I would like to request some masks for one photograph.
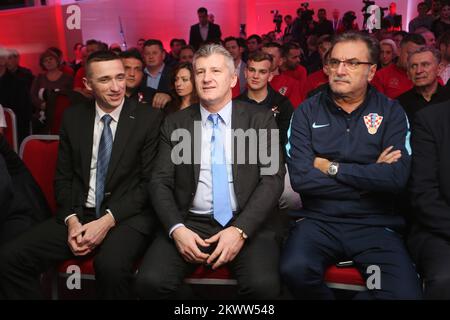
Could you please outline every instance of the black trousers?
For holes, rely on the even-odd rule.
[[[34,227],[6,245],[0,248],[0,296],[5,299],[41,299],[42,295],[39,278],[41,274],[57,263],[67,259],[75,258],[67,244],[68,231],[66,226],[52,218]],[[141,233],[128,226],[120,224],[110,230],[100,246],[95,250],[94,264],[98,297],[102,299],[127,299],[132,298],[132,282],[134,278],[134,263],[142,256],[150,241],[149,236]],[[91,213],[85,222],[94,219]]]
[[[424,295],[425,299],[441,299],[450,300],[450,242],[447,240],[429,233],[427,238],[420,247],[420,251],[415,254],[418,269],[423,278],[424,286]]]
[[[341,261],[353,260],[363,278],[368,279],[373,273],[373,267],[379,267],[380,288],[375,288],[356,294],[354,299],[421,299],[422,295],[419,279],[401,236],[392,230],[383,227],[351,224],[333,223],[306,218],[295,223],[291,230],[282,252],[280,269],[282,277],[294,296],[299,299],[335,299],[334,295],[331,289],[327,287],[323,280],[326,269],[330,266]]]
[[[234,260],[227,264],[238,283],[238,294],[240,298],[249,299],[274,299],[279,297],[280,291],[280,280],[278,268],[280,245],[275,232],[271,230],[262,230],[251,238],[247,239],[243,247]],[[136,288],[138,296],[144,299],[163,299],[174,298],[176,292],[183,283],[185,277],[194,271],[199,266],[185,261],[178,251],[173,240],[165,233],[161,232],[155,239],[145,255],[137,275]],[[185,222],[185,226],[197,233],[201,238],[206,239],[224,229],[210,216],[189,214]],[[209,248],[204,252],[212,252],[215,248]]]

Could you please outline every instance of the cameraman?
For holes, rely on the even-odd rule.
[[[309,3],[302,3],[301,7],[297,9],[297,17],[294,22],[293,31],[292,33],[294,41],[300,44],[303,49],[306,48],[306,40],[308,36],[315,33],[316,23],[313,19],[314,14],[313,10],[308,9]]]
[[[337,33],[342,33],[353,30],[359,31],[359,27],[358,25],[355,21],[356,19],[356,15],[354,11],[347,11],[344,15],[342,19],[342,23],[339,27],[337,31]]]

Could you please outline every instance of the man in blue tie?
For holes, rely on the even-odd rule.
[[[283,189],[285,171],[278,140],[279,136],[275,120],[270,110],[242,102],[232,101],[232,88],[237,81],[233,59],[228,51],[220,45],[212,44],[201,47],[194,57],[194,72],[200,103],[170,115],[163,124],[158,156],[149,188],[153,206],[165,229],[158,235],[145,255],[137,276],[137,291],[140,298],[161,299],[173,297],[185,278],[200,265],[214,269],[227,265],[238,282],[238,293],[241,298],[267,299],[276,298],[280,292],[280,282],[278,269],[279,243],[275,230],[277,219],[277,204]],[[247,139],[240,139],[245,132]],[[270,150],[269,162],[263,155],[269,155]]]
[[[0,294],[9,299],[29,299],[42,298],[39,280],[39,275],[54,264],[66,259],[93,256],[96,282],[99,299],[126,299],[132,297],[131,282],[133,278],[135,261],[141,257],[149,243],[154,225],[154,219],[146,190],[156,153],[162,116],[160,111],[139,103],[134,99],[125,99],[125,71],[120,57],[111,52],[102,51],[91,54],[87,61],[85,84],[96,99],[91,102],[75,105],[66,110],[62,123],[55,180],[55,193],[57,204],[56,216],[30,230],[0,250]]]

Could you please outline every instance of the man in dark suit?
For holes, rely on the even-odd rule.
[[[154,108],[164,108],[171,99],[169,94],[171,85],[170,80],[172,68],[164,63],[166,55],[162,42],[159,40],[151,39],[144,42],[143,55],[144,61],[146,65],[144,69],[144,78],[141,84],[140,89],[143,94],[144,101],[151,104]]]
[[[208,12],[206,8],[202,7],[197,10],[199,21],[199,23],[192,25],[190,29],[189,44],[197,50],[202,44],[212,42],[216,43],[220,43],[221,37],[221,30],[219,25],[209,22],[208,17]]]
[[[163,124],[159,151],[154,173],[149,186],[152,202],[165,230],[158,234],[154,243],[147,252],[138,273],[136,282],[138,295],[142,298],[162,299],[172,297],[183,282],[183,278],[202,264],[215,270],[226,263],[238,282],[239,296],[247,298],[276,298],[280,292],[280,282],[278,269],[279,243],[273,228],[277,219],[277,202],[283,190],[284,166],[278,142],[278,131],[271,110],[232,100],[232,88],[237,82],[233,60],[228,51],[220,45],[210,44],[201,48],[194,57],[195,80],[200,103],[170,115]],[[244,145],[239,141],[239,131],[249,133],[254,132],[256,140]],[[271,149],[270,161],[264,161],[261,155],[265,153]],[[267,131],[269,135],[258,135],[263,131]],[[182,144],[174,141],[182,138]]]
[[[125,73],[120,57],[111,52],[100,51],[92,54],[87,60],[85,86],[94,93],[95,101],[73,106],[65,112],[60,135],[60,142],[55,180],[55,191],[58,208],[57,216],[37,226],[0,250],[0,293],[9,299],[31,299],[41,297],[38,275],[55,263],[65,259],[93,255],[99,298],[130,298],[130,283],[134,273],[134,264],[146,248],[154,225],[146,187],[148,183],[159,138],[161,112],[132,100],[125,99]]]
[[[409,189],[414,210],[414,221],[408,242],[410,250],[424,281],[424,295],[426,299],[450,299],[450,277],[448,271],[450,267],[450,150],[450,132],[448,127],[450,116],[450,107],[448,102],[444,102],[423,109],[416,113],[412,135],[412,146],[413,150],[411,180]]]

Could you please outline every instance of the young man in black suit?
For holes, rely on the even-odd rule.
[[[426,299],[450,299],[450,277],[448,271],[450,267],[450,150],[450,133],[449,129],[450,117],[450,106],[448,101],[430,106],[416,113],[412,134],[412,170],[410,180],[410,192],[414,215],[414,221],[408,242],[411,253],[423,278],[424,288],[424,295]]]
[[[200,103],[170,115],[163,124],[158,156],[149,188],[153,205],[164,227],[164,231],[160,232],[147,252],[137,275],[137,293],[142,298],[162,299],[172,297],[183,282],[184,277],[188,275],[198,266],[202,264],[216,269],[225,264],[229,266],[238,283],[239,295],[246,298],[276,298],[280,292],[280,282],[278,268],[279,244],[274,227],[277,220],[277,204],[282,192],[285,171],[279,143],[277,126],[271,110],[238,101],[232,101],[232,88],[237,81],[233,59],[227,50],[220,45],[210,44],[201,48],[194,57],[194,72]],[[255,133],[255,141],[243,145],[238,132]],[[264,161],[261,154],[265,154],[271,149],[270,161]],[[177,156],[184,144],[181,162]],[[267,131],[268,135],[260,134]]]
[[[39,275],[54,264],[65,259],[95,254],[94,261],[99,298],[131,298],[130,283],[134,273],[134,264],[147,247],[154,223],[151,207],[146,189],[150,176],[159,138],[159,129],[162,116],[160,111],[125,98],[125,72],[120,57],[111,52],[96,52],[87,59],[85,84],[96,99],[91,102],[72,106],[64,114],[60,135],[60,141],[55,179],[55,192],[58,208],[57,215],[27,232],[0,250],[0,294],[9,299],[30,299],[41,298]]]
[[[221,30],[219,25],[209,22],[208,17],[208,12],[206,8],[202,7],[197,10],[199,21],[199,23],[192,25],[190,29],[189,44],[197,50],[202,44],[211,42],[216,43],[220,43],[221,37]]]

